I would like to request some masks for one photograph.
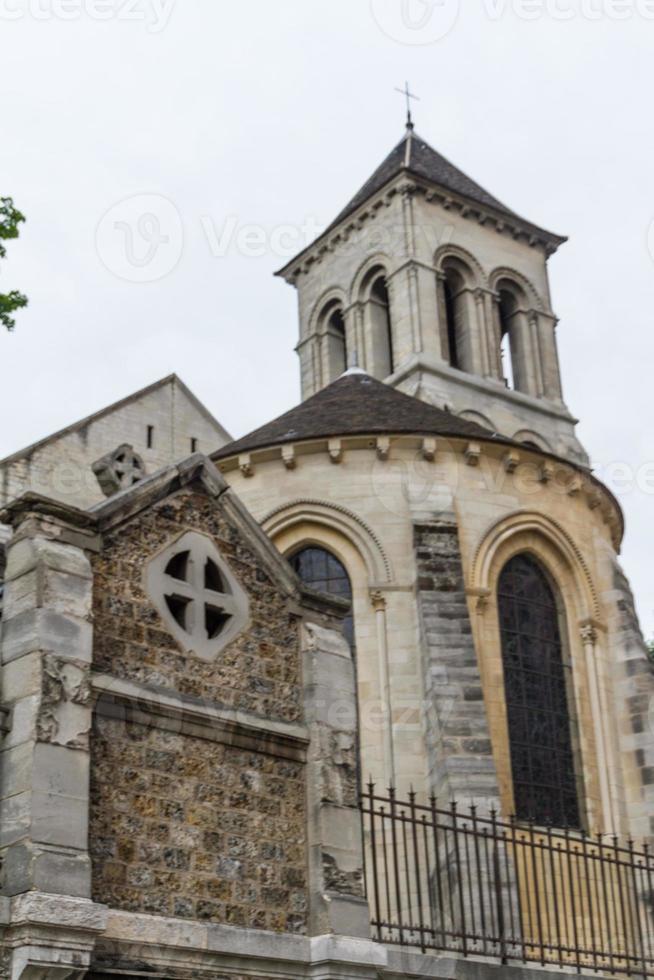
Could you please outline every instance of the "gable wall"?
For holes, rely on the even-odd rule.
[[[185,458],[191,453],[191,437],[198,438],[198,452],[210,452],[225,444],[224,434],[197,407],[179,386],[171,382],[92,421],[88,425],[44,443],[22,457],[0,466],[0,502],[4,504],[25,492],[30,490],[81,508],[91,507],[105,498],[91,467],[95,461],[124,443],[131,444],[144,460],[147,472],[152,473],[171,462]],[[155,429],[153,449],[147,449],[147,425],[153,425]]]
[[[298,932],[307,927],[304,762],[276,755],[274,746],[254,751],[187,732],[182,726],[135,721],[126,715],[109,717],[98,711],[92,741],[90,848],[92,857],[94,898],[115,908]],[[302,721],[299,623],[288,609],[286,595],[272,582],[255,554],[223,516],[219,502],[197,494],[181,493],[105,536],[105,548],[94,560],[94,671],[182,697],[201,708],[237,709],[244,716],[279,723]],[[250,598],[251,626],[209,664],[180,651],[142,587],[145,560],[189,529],[210,535]]]

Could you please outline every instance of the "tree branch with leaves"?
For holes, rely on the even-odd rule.
[[[3,241],[19,238],[19,225],[25,221],[24,215],[14,207],[12,198],[3,196],[0,200],[0,259],[6,258],[6,248]],[[27,297],[18,291],[14,290],[6,294],[0,293],[0,324],[10,331],[15,327],[15,321],[12,315],[16,310],[26,307],[28,303]]]

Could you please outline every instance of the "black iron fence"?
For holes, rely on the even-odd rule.
[[[622,846],[616,838],[595,837],[499,820],[496,813],[483,814],[475,806],[464,812],[454,804],[442,810],[432,798],[428,805],[419,805],[413,793],[406,802],[398,801],[393,790],[380,797],[372,784],[362,796],[367,889],[375,940],[430,951],[449,951],[471,956],[556,966],[568,970],[654,977],[654,856],[646,846],[637,851],[632,841]]]

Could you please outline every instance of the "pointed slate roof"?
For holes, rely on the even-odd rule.
[[[211,457],[216,461],[258,449],[296,442],[352,435],[394,435],[405,434],[488,440],[507,443],[511,441],[495,434],[491,430],[405,394],[371,377],[361,370],[356,369],[347,372],[336,381],[285,414],[238,440],[221,448]]]
[[[434,149],[411,128],[407,128],[406,134],[364,185],[340,213],[329,228],[334,227],[371,197],[393,178],[405,170],[463,196],[512,217],[518,216]]]
[[[402,139],[333,221],[317,239],[279,271],[277,275],[283,275],[294,267],[296,262],[339,225],[400,174],[405,173],[434,185],[445,191],[490,210],[529,232],[538,236],[556,248],[567,240],[564,236],[556,235],[523,218],[506,206],[438,152],[416,133],[411,124]]]

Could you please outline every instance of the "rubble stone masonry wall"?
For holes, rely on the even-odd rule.
[[[305,932],[307,908],[305,858],[304,765],[119,720],[97,718],[93,742],[91,844],[94,899],[119,909],[290,932]]]
[[[279,721],[296,722],[301,718],[301,689],[298,623],[288,615],[286,595],[274,585],[252,552],[210,499],[196,494],[181,495],[167,501],[105,538],[105,547],[94,563],[94,669],[122,678]],[[189,529],[210,535],[250,597],[251,625],[210,664],[182,653],[143,588],[143,573],[146,560]]]
[[[307,928],[305,763],[275,753],[274,741],[261,751],[189,733],[182,726],[154,724],[127,714],[112,717],[97,712],[92,739],[90,844],[94,900],[118,909],[299,933]],[[288,609],[288,596],[272,582],[266,569],[215,501],[196,493],[182,492],[105,535],[103,551],[94,558],[94,672],[183,698],[187,704],[231,710],[277,724],[302,722],[299,621]],[[250,626],[210,664],[181,652],[143,589],[143,570],[148,558],[189,529],[210,535],[250,598]]]

